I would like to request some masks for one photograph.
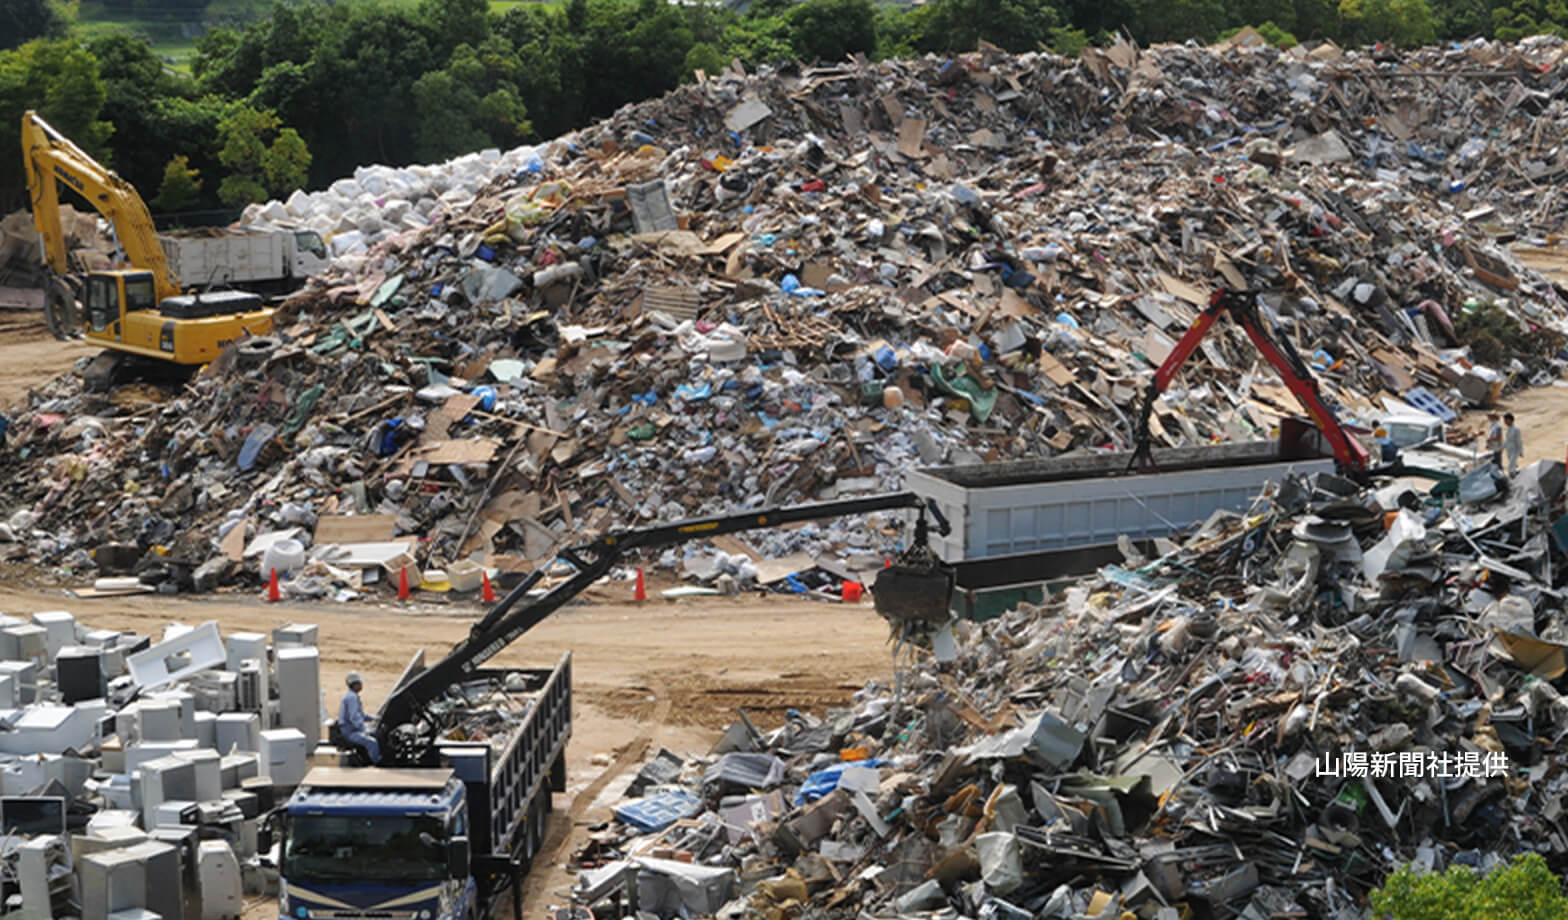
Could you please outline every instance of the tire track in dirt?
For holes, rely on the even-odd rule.
[[[551,814],[548,836],[534,862],[536,869],[525,878],[523,889],[523,909],[526,916],[531,911],[542,911],[544,906],[541,902],[548,894],[547,872],[538,871],[540,864],[558,862],[578,823],[608,785],[630,768],[642,761],[653,741],[653,729],[666,723],[670,717],[673,699],[663,681],[653,676],[647,676],[647,690],[654,696],[652,715],[641,720],[643,730],[619,749],[611,762],[593,781],[574,796],[564,815],[557,811]]]

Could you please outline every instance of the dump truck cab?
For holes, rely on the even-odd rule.
[[[282,820],[280,920],[316,920],[369,917],[391,920],[470,920],[477,914],[478,888],[470,868],[468,811],[465,785],[451,769],[385,769],[318,767],[309,772],[285,807]]]

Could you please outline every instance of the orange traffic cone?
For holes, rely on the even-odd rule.
[[[489,578],[487,571],[482,571],[482,601],[485,603],[494,603],[498,600]]]
[[[637,567],[634,595],[634,601],[641,602],[647,599],[644,575],[642,567]]]
[[[859,582],[847,580],[843,582],[841,592],[841,601],[844,603],[859,603],[861,600],[863,587]]]
[[[398,598],[401,602],[409,600],[411,596],[408,579],[406,566],[400,569],[399,579]]]
[[[274,567],[270,572],[267,596],[268,602],[276,602],[281,600],[281,595],[277,571]]]

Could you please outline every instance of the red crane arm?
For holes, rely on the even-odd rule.
[[[1332,410],[1323,402],[1316,381],[1294,350],[1284,351],[1265,332],[1259,320],[1251,293],[1220,289],[1211,297],[1210,304],[1187,331],[1158,369],[1146,392],[1138,423],[1135,451],[1129,469],[1141,460],[1150,461],[1149,420],[1155,401],[1165,390],[1222,314],[1229,313],[1242,327],[1261,354],[1276,370],[1330,444],[1340,469],[1353,473],[1364,473],[1370,465],[1370,457],[1366,449],[1341,426]]]

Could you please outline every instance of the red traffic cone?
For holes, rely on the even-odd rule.
[[[488,576],[488,572],[482,570],[482,601],[485,603],[495,603],[498,599]]]
[[[857,603],[861,602],[863,586],[859,582],[847,580],[843,582],[841,592],[841,601],[844,603]]]
[[[408,579],[406,566],[399,569],[399,578],[398,599],[401,601],[406,601],[410,599],[411,595]]]
[[[277,572],[274,567],[270,572],[267,596],[267,602],[277,602],[281,600],[281,594]]]
[[[647,599],[646,589],[643,569],[639,567],[637,568],[634,595],[634,601],[641,602]]]
[[[892,568],[892,562],[890,557],[884,557],[884,568]]]

